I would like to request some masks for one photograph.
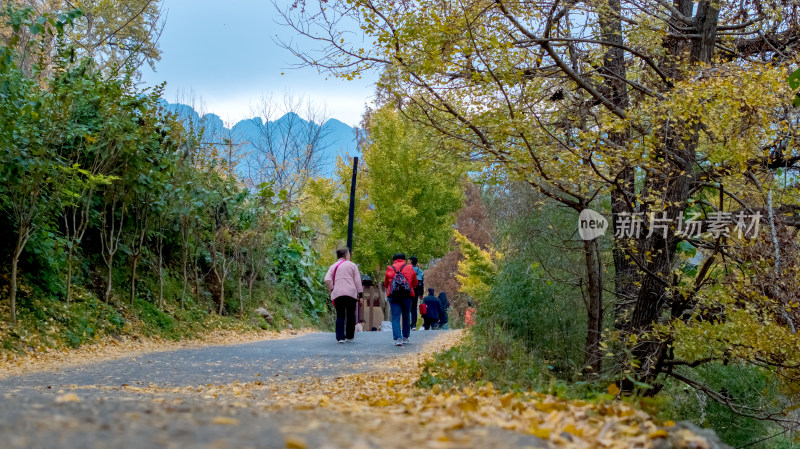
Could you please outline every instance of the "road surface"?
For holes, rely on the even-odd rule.
[[[418,440],[417,429],[408,428],[407,421],[381,418],[384,422],[360,422],[344,413],[322,407],[296,407],[281,403],[283,396],[277,393],[281,387],[315,379],[336,379],[353,374],[395,369],[390,362],[398,358],[415,357],[425,344],[443,336],[445,332],[413,332],[411,345],[394,347],[389,333],[369,332],[358,334],[355,343],[338,344],[331,333],[315,333],[289,339],[153,353],[53,371],[0,379],[0,446],[7,448],[77,449],[102,448],[150,449],[155,448],[358,448],[407,448],[412,438]],[[465,435],[460,442],[430,441],[430,447],[463,447],[467,440],[472,447],[483,447],[503,441],[503,447],[544,447],[542,441],[534,437],[497,429],[459,429]],[[248,389],[237,385],[272,385],[276,388]],[[406,373],[396,372],[399,379]]]

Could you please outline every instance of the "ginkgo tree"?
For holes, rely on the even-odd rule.
[[[524,2],[501,0],[389,2],[378,0],[322,1],[283,11],[285,22],[319,45],[313,51],[287,45],[302,62],[348,79],[373,69],[382,71],[380,86],[413,120],[460,144],[454,148],[505,180],[527,182],[555,202],[580,212],[610,198],[614,234],[613,257],[615,326],[602,342],[602,321],[608,301],[603,296],[606,268],[593,241],[585,241],[587,312],[587,369],[601,371],[601,343],[621,342],[615,370],[625,391],[647,384],[652,395],[666,376],[673,376],[701,390],[707,387],[679,370],[709,363],[736,361],[765,367],[794,366],[800,361],[769,350],[748,338],[741,349],[703,357],[674,351],[679,339],[705,339],[700,323],[711,326],[737,315],[742,326],[754,324],[760,329],[796,328],[800,320],[783,291],[758,292],[758,300],[719,302],[714,289],[724,285],[732,295],[750,274],[751,262],[736,257],[740,248],[758,244],[767,234],[748,240],[704,229],[691,237],[681,233],[690,215],[727,217],[726,226],[733,227],[732,216],[741,213],[783,217],[769,220],[773,229],[799,226],[797,199],[783,193],[793,188],[794,176],[781,185],[776,176],[798,171],[797,116],[789,107],[793,96],[785,80],[799,48],[800,8],[796,3],[637,0],[588,2]],[[703,261],[697,270],[681,270],[684,247],[703,251]],[[790,331],[775,345],[797,353],[799,341]],[[641,236],[625,235],[624,218],[636,219]],[[780,272],[780,249],[760,256]],[[363,39],[351,39],[354,23],[361,27]],[[732,271],[738,273],[741,282],[722,282]],[[711,320],[709,309],[725,309],[721,316]],[[695,334],[671,332],[679,328],[690,328]]]
[[[390,104],[370,113],[366,121],[366,136],[362,149],[363,155],[357,183],[353,257],[365,273],[377,273],[389,263],[392,255],[402,251],[408,256],[416,256],[423,265],[434,258],[443,256],[449,249],[456,213],[463,203],[463,186],[466,167],[459,159],[438,156],[442,144],[397,112]],[[312,182],[307,192],[308,196],[317,198],[321,205],[316,210],[329,218],[330,238],[337,242],[344,242],[346,237],[350,174],[352,169],[340,161],[338,182],[319,179]]]

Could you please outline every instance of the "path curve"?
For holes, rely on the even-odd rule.
[[[294,408],[280,404],[264,405],[270,398],[215,394],[215,386],[235,385],[268,381],[275,385],[296,384],[298,379],[333,379],[353,374],[398,369],[391,362],[401,357],[415,357],[428,344],[448,335],[447,331],[412,332],[412,343],[402,347],[393,346],[390,333],[372,332],[358,334],[355,343],[338,344],[331,333],[313,333],[289,339],[142,354],[116,360],[0,379],[0,436],[4,448],[57,449],[122,448],[131,449],[178,448],[280,448],[367,449],[404,448],[408,445],[393,432],[378,434],[334,411],[323,407]],[[502,441],[505,447],[544,447],[537,438],[495,429],[482,429],[471,440],[478,448]],[[416,429],[402,429],[402,433],[412,434]]]

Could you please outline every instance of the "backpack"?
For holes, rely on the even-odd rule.
[[[399,271],[393,265],[389,265],[394,269],[396,274],[392,280],[390,286],[389,292],[389,296],[394,296],[400,294],[411,295],[411,288],[409,283],[405,277],[402,273],[403,268],[405,268],[408,264],[404,264]]]
[[[419,306],[419,311],[421,315],[426,315],[427,313],[427,305],[423,303],[420,303]]]

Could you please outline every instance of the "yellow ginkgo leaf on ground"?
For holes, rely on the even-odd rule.
[[[652,439],[662,438],[666,438],[668,436],[668,432],[662,429],[660,429],[650,433],[648,436]]]
[[[221,425],[239,425],[239,420],[234,418],[228,417],[216,417],[212,419],[212,423],[214,424]]]
[[[57,404],[71,402],[80,402],[80,398],[74,393],[68,393],[57,397],[55,401]]]
[[[611,383],[607,388],[608,393],[615,396],[619,394],[620,393],[620,389],[615,383]]]
[[[579,437],[583,437],[583,429],[579,429],[574,426],[575,425],[569,424],[563,430],[563,431]]]
[[[542,428],[532,428],[527,432],[539,438],[546,440],[550,438],[550,429]]]
[[[307,449],[308,447],[307,443],[302,438],[290,436],[285,439],[286,449]]]

